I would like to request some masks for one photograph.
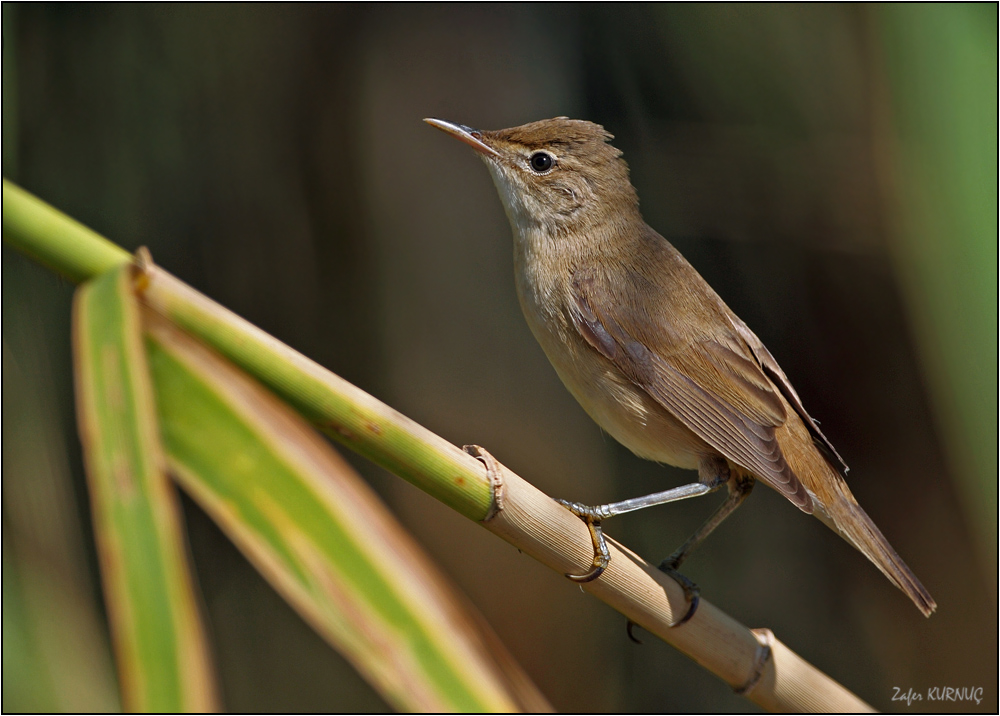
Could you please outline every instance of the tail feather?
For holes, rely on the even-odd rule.
[[[937,606],[935,601],[864,511],[849,494],[845,496],[837,496],[830,505],[820,507],[814,514],[866,556],[891,581],[909,597],[925,616],[930,616],[935,610]]]

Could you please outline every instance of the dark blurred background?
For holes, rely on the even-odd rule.
[[[881,710],[997,711],[997,6],[752,5],[60,5],[3,3],[3,174],[127,248],[149,247],[158,264],[455,444],[478,443],[549,494],[597,504],[689,482],[693,474],[640,461],[603,434],[565,391],[523,322],[513,288],[510,230],[487,172],[471,151],[419,121],[433,115],[490,130],[563,114],[602,123],[626,155],[647,221],[673,242],[769,347],[850,466],[854,494],[938,601],[939,612],[927,621],[871,564],[819,523],[764,487],[684,566],[708,599],[752,627],[770,627],[784,643]],[[69,313],[73,286],[3,248],[3,711],[101,711],[118,706],[73,413]],[[396,477],[349,456],[447,573],[469,595],[557,709],[572,711],[741,711],[751,706],[711,675],[651,636],[639,647],[626,639],[624,618]],[[196,506],[185,501],[189,534],[227,707],[235,711],[381,711],[382,700],[278,598]],[[652,561],[667,555],[713,510],[718,496],[616,518],[606,531]],[[982,702],[894,702],[894,687],[925,694],[929,687],[983,687]]]

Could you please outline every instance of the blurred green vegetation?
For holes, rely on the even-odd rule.
[[[789,646],[880,709],[901,710],[891,687],[984,686],[984,702],[915,702],[906,710],[996,711],[997,633],[996,515],[997,395],[997,6],[739,5],[334,5],[26,5],[3,3],[3,174],[129,249],[148,245],[158,264],[456,444],[477,442],[550,494],[591,502],[629,497],[681,483],[683,472],[641,462],[603,436],[564,390],[525,327],[513,291],[509,228],[487,174],[471,154],[419,121],[433,115],[488,129],[564,114],[603,123],[626,153],[647,221],[670,238],[769,347],[847,461],[854,493],[941,605],[926,622],[862,557],[769,491],[760,490],[690,562],[689,572],[711,600],[752,626],[769,626]],[[117,702],[73,415],[69,338],[70,285],[3,248],[3,710],[114,710]],[[620,617],[402,481],[348,455],[476,604],[557,709],[581,711],[743,711],[747,703],[663,644],[631,645]],[[239,711],[384,711],[376,694],[279,599],[199,510],[186,501],[186,518],[227,708]],[[612,520],[607,531],[652,560],[669,553],[713,508],[705,500]]]
[[[972,5],[954,9],[932,5],[907,12],[887,5],[879,15],[885,38],[886,78],[891,103],[886,120],[893,137],[888,170],[894,178],[896,233],[893,253],[924,363],[940,427],[967,511],[979,532],[983,566],[994,585],[997,577],[997,404],[989,397],[998,395],[997,284],[997,57],[996,6]]]

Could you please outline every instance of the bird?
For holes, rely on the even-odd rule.
[[[847,465],[810,415],[784,372],[762,342],[726,304],[679,251],[644,221],[623,154],[610,143],[614,136],[597,123],[560,117],[489,132],[431,117],[424,121],[472,147],[487,165],[513,230],[516,292],[528,326],[567,389],[602,429],[641,458],[698,471],[698,481],[662,492],[598,506],[558,500],[590,525],[594,543],[594,566],[584,575],[566,575],[579,582],[598,578],[611,559],[599,524],[610,516],[728,488],[726,500],[686,542],[660,565],[679,580],[692,603],[685,622],[697,606],[697,586],[676,571],[685,558],[747,497],[757,480],[774,489],[802,512],[814,515],[863,554],[928,617],[937,608],[935,601],[860,506],[846,483]]]

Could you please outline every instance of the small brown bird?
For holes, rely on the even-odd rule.
[[[661,566],[672,573],[694,548],[745,499],[756,480],[761,480],[805,512],[816,516],[861,551],[928,616],[937,608],[933,599],[858,504],[844,480],[847,466],[808,414],[780,366],[757,337],[669,242],[644,222],[622,153],[608,143],[613,137],[598,124],[561,117],[496,131],[482,131],[432,118],[425,121],[474,147],[488,166],[513,229],[517,295],[529,326],[566,387],[600,426],[640,457],[698,471],[699,482],[652,495],[595,507],[563,502],[591,525],[595,540],[594,570],[576,580],[596,579],[609,560],[599,528],[601,519],[640,508],[705,494],[727,484],[729,497],[698,531]],[[681,576],[691,599],[694,586]]]

